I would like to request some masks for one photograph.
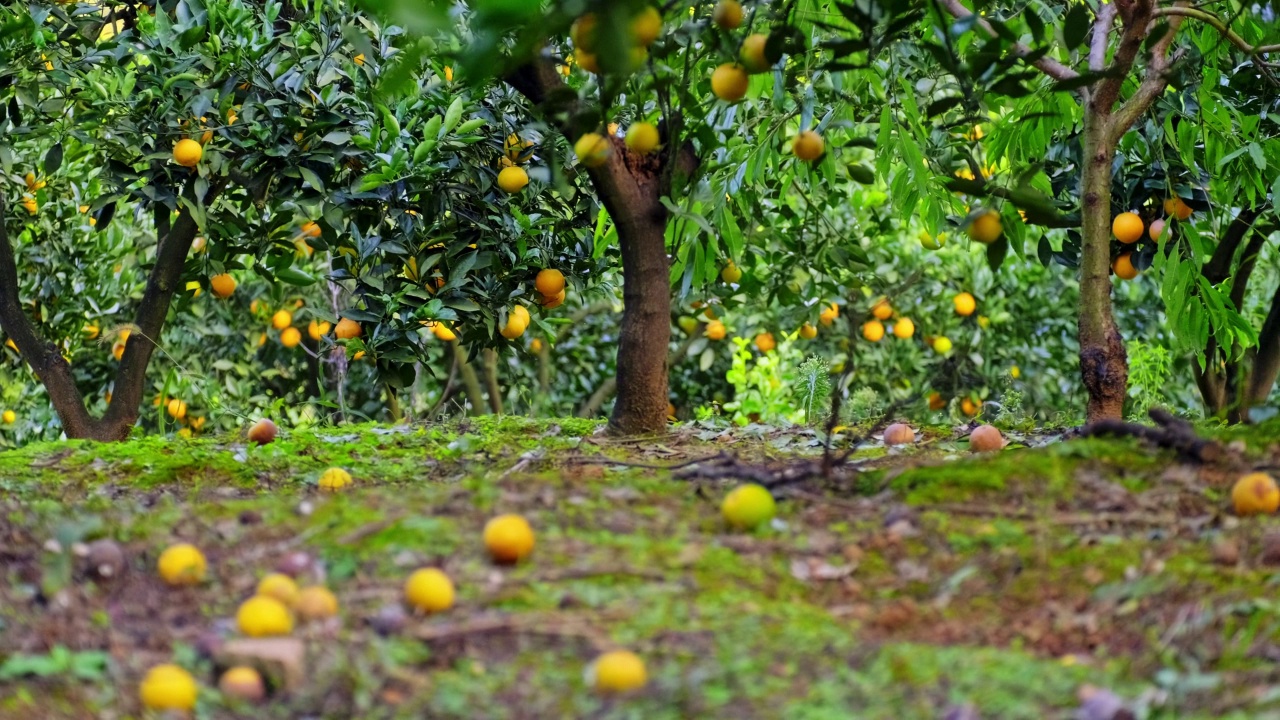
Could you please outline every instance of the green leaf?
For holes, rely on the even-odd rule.
[[[462,97],[457,97],[451,104],[446,112],[442,128],[439,137],[443,137],[452,131],[458,124],[461,118],[464,104]]]
[[[317,282],[316,278],[291,266],[287,266],[276,270],[275,274],[278,279],[286,283],[297,286],[306,286],[311,285]]]
[[[1065,47],[1070,50],[1074,50],[1082,45],[1090,27],[1090,12],[1087,5],[1083,3],[1075,3],[1067,12],[1063,22],[1063,37]]]
[[[47,152],[44,161],[44,171],[45,175],[53,175],[60,169],[64,155],[63,144],[59,142],[53,145]]]
[[[324,192],[325,188],[324,184],[320,177],[313,171],[303,166],[299,166],[299,171],[304,179],[311,187],[319,192]]]

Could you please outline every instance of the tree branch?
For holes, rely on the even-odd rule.
[[[1229,275],[1237,251],[1241,243],[1261,211],[1257,208],[1246,208],[1241,211],[1228,227],[1221,241],[1215,249],[1211,259],[1205,264],[1202,273],[1206,280],[1215,285],[1224,281]]]
[[[1137,121],[1164,91],[1168,84],[1167,71],[1181,57],[1181,53],[1169,54],[1169,48],[1182,22],[1181,17],[1174,17],[1169,23],[1165,35],[1151,46],[1151,56],[1146,73],[1139,87],[1109,120],[1106,130],[1107,141],[1113,148],[1119,140]],[[1116,89],[1117,94],[1124,77],[1108,78],[1107,82],[1113,79],[1117,80]],[[1105,107],[1109,109],[1114,102],[1114,97]],[[1095,107],[1099,104],[1095,95]],[[1104,91],[1100,87],[1099,96]]]
[[[1280,372],[1280,285],[1273,296],[1269,311],[1259,334],[1259,340],[1248,392],[1248,396],[1253,404],[1260,404],[1266,401]]]
[[[1261,64],[1271,66],[1276,64],[1263,61],[1258,55],[1266,53],[1280,51],[1280,44],[1261,46],[1253,46],[1232,30],[1226,22],[1216,15],[1201,9],[1180,5],[1158,8],[1153,13],[1153,17],[1183,17],[1195,19],[1205,23],[1216,29],[1227,40]]]
[[[1141,49],[1148,36],[1153,7],[1153,0],[1131,0],[1116,8],[1125,26],[1120,42],[1106,76],[1098,84],[1092,100],[1094,110],[1105,115],[1110,113]],[[1159,63],[1159,59],[1164,57],[1167,45],[1162,38],[1163,47],[1152,50],[1152,68]],[[1170,38],[1176,29],[1172,24],[1169,31]],[[1151,77],[1151,67],[1146,76]]]
[[[1031,64],[1050,78],[1061,81],[1077,78],[1079,73],[1060,62],[1045,55]],[[939,5],[957,19],[966,19],[974,14],[958,0],[939,0]],[[1031,48],[1021,43],[1014,43],[1011,50],[1016,56],[1024,58],[1028,56],[1033,52]],[[988,21],[978,18],[975,25],[980,28],[990,37],[997,37],[997,34]]]
[[[1088,64],[1090,71],[1099,72],[1104,69],[1106,61],[1106,51],[1116,15],[1116,6],[1110,2],[1102,4],[1093,27]]]
[[[45,387],[69,437],[85,437],[93,427],[93,421],[84,405],[83,398],[77,388],[69,364],[55,345],[43,341],[35,326],[22,309],[18,291],[18,276],[14,250],[10,242],[6,226],[7,206],[4,196],[0,192],[0,325],[14,342],[22,356]]]
[[[1248,283],[1264,244],[1267,238],[1265,233],[1255,231],[1242,256],[1239,267],[1232,281],[1230,297],[1237,311],[1243,311],[1243,305]]]
[[[129,337],[117,371],[112,400],[102,420],[103,426],[110,431],[127,435],[128,429],[136,420],[144,389],[146,370],[152,353],[160,336],[173,297],[179,287],[186,258],[200,227],[189,211],[181,210],[166,236],[158,244],[157,255],[135,317],[135,329]],[[225,185],[225,181],[219,180],[211,185],[205,197],[196,200],[206,206],[212,205]],[[194,178],[186,189],[187,194],[194,195]]]

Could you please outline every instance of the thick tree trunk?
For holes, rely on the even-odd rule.
[[[1122,418],[1128,373],[1126,352],[1112,313],[1110,267],[1110,245],[1112,164],[1116,147],[1108,139],[1106,112],[1086,105],[1082,149],[1082,248],[1080,278],[1080,303],[1078,323],[1082,380],[1088,392],[1087,421]]]
[[[676,169],[687,175],[697,165],[691,149],[668,137],[666,150],[660,154],[645,156],[630,154],[618,137],[608,137],[612,151],[605,165],[587,170],[597,194],[615,224],[621,249],[624,283],[624,308],[617,355],[617,398],[609,424],[612,431],[627,434],[665,432],[667,396],[667,356],[670,337],[670,293],[669,266],[665,245],[667,213],[659,198],[670,193],[670,182]],[[505,80],[533,103],[541,105],[565,85],[551,62],[537,61],[517,68]],[[576,102],[567,107],[558,105],[556,122],[572,142],[582,130],[575,125]]]
[[[663,432],[666,427],[666,409],[668,402],[668,372],[667,357],[670,338],[671,307],[670,302],[669,269],[665,248],[665,213],[649,207],[634,213],[624,225],[611,207],[610,212],[618,226],[623,261],[624,307],[616,364],[617,396],[609,424],[613,431],[630,434]]]

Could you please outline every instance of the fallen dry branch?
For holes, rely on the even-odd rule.
[[[1152,408],[1148,414],[1158,426],[1154,427],[1110,419],[1097,421],[1082,428],[1079,434],[1084,437],[1134,437],[1162,448],[1174,450],[1184,458],[1203,463],[1215,462],[1221,459],[1224,453],[1222,446],[1216,441],[1200,437],[1190,423],[1162,409]]]

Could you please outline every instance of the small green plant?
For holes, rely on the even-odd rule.
[[[725,410],[732,413],[732,419],[738,426],[750,423],[774,423],[787,419],[793,409],[790,402],[790,395],[782,375],[782,350],[757,356],[750,349],[751,340],[744,338],[734,338],[733,342],[739,347],[734,354],[731,368],[726,374],[726,378],[735,388],[734,400],[724,405]]]
[[[814,425],[824,420],[828,412],[828,406],[831,390],[829,363],[824,359],[811,355],[798,367],[793,381],[796,395],[796,401],[803,412],[805,425]]]
[[[850,393],[845,405],[845,416],[847,425],[859,425],[876,422],[883,417],[885,408],[879,392],[869,387],[862,387]]]
[[[60,645],[52,648],[48,654],[38,655],[14,654],[7,659],[0,666],[0,681],[24,677],[33,677],[46,678],[64,676],[81,680],[93,681],[105,679],[107,673],[108,655],[100,651],[79,651],[73,652]]]
[[[1010,383],[1001,395],[1000,400],[997,404],[999,409],[993,421],[996,426],[1008,429],[1018,429],[1027,430],[1034,427],[1034,419],[1028,417],[1023,407],[1024,397],[1022,392],[1013,388]]]
[[[1129,360],[1129,384],[1128,391],[1129,403],[1128,414],[1130,418],[1145,419],[1150,408],[1165,401],[1163,390],[1171,380],[1171,357],[1167,348],[1138,341],[1132,341],[1126,344]]]

